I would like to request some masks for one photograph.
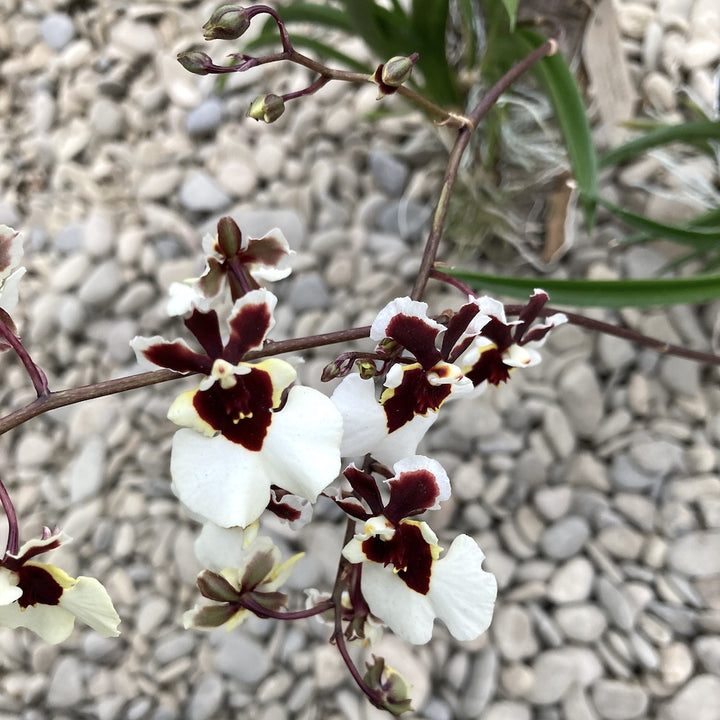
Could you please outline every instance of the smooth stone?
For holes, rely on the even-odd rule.
[[[678,538],[671,543],[668,554],[668,563],[670,567],[683,574],[701,576],[712,575],[720,573],[720,531],[698,531],[689,533]]]
[[[720,678],[713,675],[699,675],[690,680],[674,697],[664,708],[665,716],[668,720],[720,720]]]
[[[85,442],[70,464],[66,481],[70,491],[71,502],[78,503],[97,494],[103,484],[106,456],[106,449],[104,439],[97,435],[92,435]]]
[[[531,710],[524,704],[512,701],[500,701],[489,706],[483,715],[484,720],[531,720]]]
[[[105,304],[117,295],[123,283],[123,274],[115,259],[109,259],[95,266],[89,273],[79,289],[78,296],[81,302],[86,305],[97,306]]]
[[[534,683],[529,691],[524,695],[533,705],[547,705],[559,702],[578,677],[578,670],[575,659],[571,656],[558,650],[550,650],[540,654],[533,663],[532,667]]]
[[[125,18],[120,17],[110,25],[110,34],[111,46],[114,51],[119,51],[136,58],[155,53],[158,48],[158,36],[152,25],[146,22],[138,22]]]
[[[89,114],[90,125],[101,138],[112,139],[120,137],[124,132],[126,124],[125,116],[122,106],[104,97],[99,97],[91,106]]]
[[[219,640],[214,659],[214,667],[218,672],[240,681],[253,684],[258,682],[270,671],[272,664],[266,648],[245,634],[228,634],[223,629],[213,632],[214,639]]]
[[[565,459],[571,456],[576,447],[577,437],[569,419],[565,412],[558,406],[552,405],[547,408],[543,418],[543,425],[542,423],[543,434],[547,439],[548,443],[556,455],[561,459]]]
[[[63,13],[51,12],[44,17],[40,24],[40,32],[44,41],[54,50],[58,51],[63,49],[75,36],[75,30],[72,18]]]
[[[82,668],[78,660],[72,655],[61,657],[52,673],[46,699],[49,708],[68,708],[77,704],[82,700],[85,690],[83,680]]]
[[[188,210],[196,212],[209,212],[218,211],[228,206],[230,202],[230,198],[217,184],[213,179],[204,172],[192,171],[186,177],[179,191],[179,199],[182,205]]]
[[[693,643],[693,650],[700,663],[705,670],[716,675],[720,675],[720,636],[706,635],[695,639]]]
[[[600,605],[604,608],[615,625],[622,630],[627,631],[631,630],[634,625],[638,610],[634,608],[622,588],[616,586],[605,577],[601,577],[597,579],[596,590]]]
[[[679,357],[667,357],[662,359],[660,366],[660,377],[662,381],[669,390],[676,393],[686,395],[698,395],[701,391],[700,368],[699,364]]]
[[[288,302],[298,313],[310,310],[318,310],[327,308],[330,302],[330,296],[325,283],[320,274],[316,272],[302,274],[295,278],[288,296]]]
[[[371,151],[368,158],[369,166],[372,177],[378,187],[392,197],[398,197],[402,194],[408,175],[408,169],[406,165],[391,155],[381,151]]]
[[[193,652],[196,645],[196,637],[191,633],[184,631],[175,631],[155,644],[153,654],[154,659],[161,665],[166,665]]]
[[[624,525],[612,525],[602,529],[599,534],[597,539],[600,545],[617,558],[625,560],[636,560],[640,555],[645,539],[642,534]]]
[[[586,520],[577,516],[569,516],[560,519],[547,528],[540,539],[540,548],[545,555],[556,560],[565,560],[579,553],[590,535],[590,529]]]
[[[189,112],[186,118],[185,125],[187,131],[190,136],[195,137],[209,135],[215,132],[218,128],[222,120],[223,112],[223,105],[221,100],[216,97],[210,97]]]
[[[570,507],[572,499],[572,491],[570,487],[562,485],[553,487],[542,487],[537,490],[533,498],[533,502],[536,508],[546,520],[555,521],[566,515]]]
[[[515,661],[534,656],[538,650],[538,642],[535,636],[530,615],[522,606],[513,604],[496,608],[491,627],[497,648],[503,658],[509,661]]]
[[[686,645],[679,642],[675,642],[665,646],[660,649],[660,670],[663,682],[670,686],[676,687],[681,685],[686,682],[693,672],[694,666],[693,656],[690,649]]]
[[[91,211],[83,228],[83,243],[87,253],[92,257],[96,258],[104,256],[108,254],[113,250],[115,243],[115,233],[113,221],[110,213],[101,207],[94,207]]]
[[[596,641],[603,633],[608,624],[604,615],[596,606],[588,604],[571,605],[567,604],[556,609],[553,615],[559,627],[569,640],[584,643],[590,643]]]
[[[35,468],[44,465],[53,458],[56,448],[56,443],[45,433],[28,430],[19,437],[15,450],[15,461],[20,468]]]
[[[559,385],[559,396],[574,431],[581,437],[592,437],[604,415],[604,404],[602,394],[595,370],[589,365],[585,363],[576,363],[570,367],[561,375]]]
[[[461,696],[458,709],[458,720],[470,720],[480,716],[495,692],[497,684],[498,668],[498,657],[494,649],[489,647],[478,653],[473,662],[468,678],[468,683]]]
[[[632,720],[643,716],[649,704],[649,699],[646,691],[636,685],[615,680],[602,679],[597,682],[592,691],[593,702],[602,718],[606,720]]]
[[[590,595],[595,577],[594,568],[586,557],[574,557],[558,568],[549,581],[547,595],[554,602],[560,604],[585,601]]]
[[[187,720],[208,720],[216,715],[220,708],[225,693],[225,689],[222,681],[217,675],[209,674],[201,677],[194,687],[191,695],[187,713]]]

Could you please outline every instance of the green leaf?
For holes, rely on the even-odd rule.
[[[707,275],[688,278],[627,280],[565,280],[546,278],[519,278],[496,276],[455,269],[442,269],[444,273],[460,279],[474,289],[503,294],[518,298],[525,298],[536,288],[541,288],[549,294],[551,303],[572,306],[618,308],[633,307],[667,306],[684,303],[697,303],[710,301],[720,297],[720,275]]]
[[[633,242],[639,242],[647,240],[651,237],[663,237],[684,245],[688,245],[698,250],[720,250],[720,227],[714,227],[706,230],[694,229],[688,225],[684,226],[673,226],[658,222],[626,210],[608,201],[596,196],[595,201],[607,209],[614,215],[636,229],[641,230],[644,234],[639,237],[633,238]]]
[[[680,142],[701,147],[707,149],[707,140],[720,140],[720,121],[697,121],[661,127],[650,131],[602,155],[599,162],[601,168],[622,163],[652,148],[676,142]]]
[[[503,4],[507,12],[509,21],[509,28],[511,33],[514,32],[516,23],[519,0],[503,0]]]

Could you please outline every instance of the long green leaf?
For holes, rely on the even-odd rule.
[[[638,242],[654,237],[663,237],[684,245],[688,245],[698,250],[720,250],[720,227],[713,227],[706,230],[697,229],[687,226],[673,226],[658,222],[626,210],[608,201],[596,196],[596,202],[606,208],[614,215],[636,229],[643,231],[643,235],[632,240]]]
[[[496,276],[455,269],[450,270],[444,269],[445,273],[461,280],[474,289],[499,293],[518,298],[526,298],[537,286],[548,292],[552,304],[577,306],[614,308],[664,306],[686,303],[697,303],[710,301],[720,297],[720,274],[683,278],[640,280],[565,280],[546,278],[519,278]]]
[[[658,128],[628,142],[602,155],[599,162],[601,168],[624,162],[652,148],[676,142],[697,145],[710,140],[720,140],[720,121],[696,121]]]

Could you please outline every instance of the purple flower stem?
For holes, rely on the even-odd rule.
[[[32,382],[37,394],[38,398],[44,397],[50,394],[47,378],[45,374],[42,370],[32,359],[21,341],[2,319],[0,319],[0,334],[3,338],[12,348],[23,364]]]
[[[0,500],[6,515],[8,523],[8,536],[5,550],[3,560],[10,554],[15,555],[18,553],[19,542],[18,541],[19,535],[17,517],[14,506],[4,485],[0,479]]]

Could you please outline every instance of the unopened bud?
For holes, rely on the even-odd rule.
[[[370,688],[380,691],[379,706],[396,716],[411,710],[411,701],[409,697],[409,686],[399,673],[385,664],[384,659],[373,655],[373,665],[367,664],[367,671],[363,679]]]
[[[242,246],[242,233],[234,220],[228,216],[224,216],[217,222],[217,241],[220,252],[227,258],[233,257],[238,253]]]
[[[409,79],[412,73],[413,68],[419,57],[418,53],[414,53],[409,56],[396,56],[387,61],[384,65],[381,74],[381,79],[384,84],[393,87],[399,87]]]
[[[283,113],[285,108],[284,100],[280,96],[270,93],[256,98],[251,104],[246,116],[257,120],[261,120],[267,123],[271,123],[278,119]]]
[[[198,51],[191,51],[187,52],[182,52],[177,55],[178,62],[187,70],[192,73],[200,75],[207,75],[212,65],[212,59],[206,53]]]
[[[248,15],[247,10],[241,7],[232,5],[222,5],[213,12],[210,18],[203,26],[205,40],[212,40],[219,39],[228,40],[236,39],[246,32],[250,25],[250,19]]]
[[[358,361],[357,365],[359,370],[360,377],[365,380],[370,379],[376,376],[378,371],[375,365],[372,361]]]

